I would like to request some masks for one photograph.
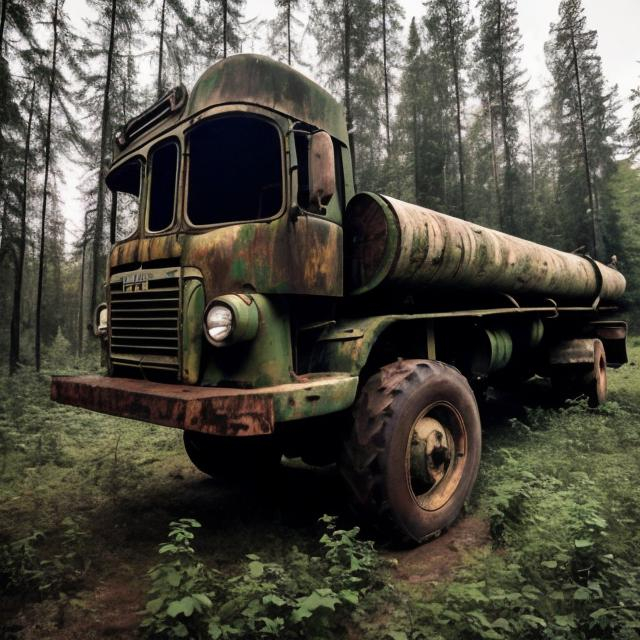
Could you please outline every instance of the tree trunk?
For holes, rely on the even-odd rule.
[[[84,336],[84,310],[85,302],[84,298],[85,286],[85,276],[86,250],[89,239],[88,236],[88,211],[85,215],[82,243],[82,253],[80,279],[78,314],[77,339],[78,345],[77,352],[79,357],[83,356]]]
[[[288,58],[288,65],[291,66],[291,0],[288,0],[286,5],[287,9],[287,36]]]
[[[505,165],[504,170],[504,204],[502,208],[503,222],[502,228],[513,233],[513,220],[514,216],[513,191],[512,154],[507,134],[507,108],[505,90],[504,63],[504,50],[502,36],[502,0],[498,0],[498,31],[497,35],[498,41],[498,52],[499,60],[498,64],[501,122]]]
[[[227,0],[223,0],[222,4],[223,8],[223,58],[227,58],[227,11],[228,9]]]
[[[4,175],[4,136],[3,132],[4,116],[4,110],[6,106],[6,98],[4,90],[6,85],[5,81],[1,76],[1,74],[9,72],[8,67],[5,63],[3,56],[4,48],[4,34],[6,22],[7,7],[10,0],[2,0],[2,6],[0,16],[0,193],[4,193],[4,185],[3,181]]]
[[[450,51],[456,102],[456,120],[457,134],[458,156],[459,190],[460,197],[459,212],[461,219],[466,219],[465,200],[465,188],[464,167],[462,139],[460,82],[459,71],[459,63],[456,48],[455,36],[451,16],[448,6],[446,6],[446,12]]]
[[[106,164],[110,131],[110,118],[109,95],[111,83],[112,68],[115,40],[115,28],[117,5],[117,0],[112,0],[110,32],[106,74],[102,108],[101,125],[100,161],[99,167],[95,224],[92,251],[92,270],[91,307],[92,311],[96,307],[100,278],[100,259],[103,240],[105,185],[104,181],[106,169]]]
[[[575,35],[572,27],[570,31],[572,52],[572,60],[574,69],[577,91],[582,148],[586,182],[591,217],[592,235],[593,258],[597,260],[598,254],[597,229],[596,214],[594,203],[591,174],[586,135],[579,68],[577,49],[575,43]]]
[[[58,37],[58,0],[56,0],[54,7],[53,30],[53,45],[52,62],[49,86],[47,117],[44,142],[45,158],[40,240],[39,262],[37,292],[36,311],[35,344],[35,365],[38,372],[41,367],[41,320],[45,248],[46,217],[50,163],[51,132],[52,122],[52,109],[56,72]]]
[[[354,179],[354,187],[356,183],[356,153],[354,141],[350,83],[351,67],[351,16],[349,6],[349,0],[343,0],[343,12],[344,32],[343,53],[344,69],[344,97],[348,137],[352,160],[352,168]]]
[[[2,0],[2,7],[0,13],[0,57],[2,57],[4,41],[4,33],[6,22],[7,7],[10,0]]]
[[[415,95],[412,101],[412,130],[413,146],[414,168],[414,195],[416,204],[420,204],[418,195],[419,183],[419,149],[418,128],[417,107]]]
[[[504,217],[502,205],[502,200],[500,190],[498,177],[497,160],[495,145],[495,135],[494,120],[491,97],[489,95],[488,107],[488,111],[490,123],[491,151],[492,151],[492,170],[494,181],[496,197],[496,201],[498,210],[498,225],[500,230],[504,230]]]
[[[166,0],[162,0],[160,32],[159,41],[159,61],[158,66],[157,89],[157,95],[158,99],[164,94],[164,88],[162,79],[163,69],[163,53],[164,43],[165,21]]]
[[[534,211],[536,208],[535,176],[534,148],[533,144],[532,131],[531,110],[530,99],[527,95],[526,100],[527,116],[528,120],[529,146],[530,166],[531,180],[531,198]]]
[[[382,28],[383,50],[383,62],[384,84],[385,106],[385,120],[386,136],[387,154],[389,157],[390,151],[390,126],[389,103],[389,86],[388,79],[387,56],[387,43],[386,20],[386,4],[387,0],[382,0]]]
[[[25,143],[22,192],[20,234],[14,281],[13,304],[10,334],[9,367],[9,374],[13,375],[17,369],[20,356],[21,304],[22,306],[22,287],[26,246],[27,215],[28,176],[32,126],[35,104],[35,92],[36,86],[35,81],[32,85]]]

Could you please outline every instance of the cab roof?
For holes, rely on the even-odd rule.
[[[348,145],[348,139],[344,109],[330,94],[313,81],[287,65],[258,54],[238,54],[222,60],[212,65],[199,77],[187,101],[187,93],[183,86],[174,88],[143,112],[129,121],[115,137],[113,166],[130,152],[169,130],[178,124],[214,106],[229,104],[240,104],[260,106],[325,130],[333,137]]]
[[[230,103],[242,103],[259,105],[319,127],[346,144],[348,140],[344,110],[342,106],[326,91],[313,81],[289,66],[264,56],[255,54],[238,54],[215,63],[200,76],[190,95],[184,115],[189,117],[211,106]]]

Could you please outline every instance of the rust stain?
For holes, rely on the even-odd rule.
[[[110,261],[111,268],[116,266],[161,259],[170,258],[179,258],[182,252],[182,248],[180,244],[177,240],[175,234],[149,238],[135,239],[116,245],[111,252]]]
[[[340,226],[323,219],[312,216],[301,216],[294,223],[286,214],[273,221],[237,224],[210,230],[203,233],[183,235],[183,263],[200,269],[204,275],[204,282],[207,299],[229,292],[251,290],[263,293],[280,293],[337,296],[342,296],[342,230]]]
[[[54,401],[95,411],[167,426],[204,432],[217,435],[236,436],[264,435],[272,432],[275,420],[273,400],[271,394],[259,394],[245,390],[199,387],[191,387],[140,380],[94,376],[56,377],[52,379],[51,396]]]

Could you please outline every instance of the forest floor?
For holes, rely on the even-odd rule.
[[[195,542],[200,559],[209,566],[232,575],[252,553],[267,561],[285,563],[293,546],[308,554],[317,553],[322,514],[338,514],[340,523],[352,527],[335,467],[316,469],[288,460],[275,481],[254,487],[220,486],[193,468],[183,451],[181,432],[55,405],[48,400],[48,377],[23,370],[14,380],[0,377],[0,562],[0,638],[49,639],[136,638],[150,588],[149,569],[158,562],[158,548],[166,539],[170,521],[190,517],[202,524]],[[378,550],[384,558],[393,560],[386,579],[404,608],[401,614],[385,612],[374,626],[347,622],[337,637],[420,638],[429,626],[432,638],[591,637],[634,637],[640,626],[635,587],[626,579],[640,574],[638,563],[640,499],[636,478],[640,477],[640,339],[630,344],[630,365],[609,373],[610,401],[599,410],[589,410],[584,403],[556,406],[545,383],[531,384],[517,396],[495,398],[483,407],[483,463],[475,492],[465,515],[441,537],[422,547],[404,551]],[[605,586],[618,599],[611,603],[602,592]]]

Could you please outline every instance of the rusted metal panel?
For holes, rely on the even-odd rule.
[[[158,383],[144,380],[95,376],[57,377],[52,378],[51,396],[54,401],[104,413],[167,426],[219,435],[247,436],[271,433],[275,422],[273,399],[269,394],[257,394],[242,390],[211,388]]]
[[[346,266],[352,294],[364,293],[380,285],[411,288],[447,287],[451,289],[488,290],[510,293],[533,293],[565,300],[573,300],[596,304],[600,300],[617,300],[624,292],[626,283],[621,273],[589,258],[563,252],[385,196],[363,193],[358,195],[349,203],[345,223],[346,247],[350,254]]]
[[[550,349],[549,356],[549,364],[554,365],[581,364],[593,364],[594,360],[594,347],[595,341],[592,339],[575,339],[561,342]]]
[[[328,414],[348,408],[354,402],[359,377],[336,373],[320,374],[308,374],[295,383],[252,389],[244,389],[192,386],[152,382],[147,380],[96,376],[58,376],[52,378],[51,396],[54,401],[104,413],[167,426],[219,435],[248,436],[272,433],[275,423]]]
[[[182,246],[177,240],[175,234],[149,238],[137,239],[133,239],[114,246],[110,256],[110,264],[111,268],[120,265],[132,264],[152,261],[153,260],[179,258],[182,252]]]
[[[628,362],[628,357],[626,345],[627,331],[627,323],[623,321],[604,320],[602,321],[594,321],[590,323],[596,337],[602,341],[606,353],[607,365],[614,368],[620,367]]]
[[[342,228],[336,224],[312,215],[302,216],[293,221],[286,215],[269,223],[259,222],[237,224],[180,236],[183,246],[182,263],[196,267],[204,274],[204,282],[207,300],[226,293],[252,290],[260,293],[297,294],[333,296],[341,296],[343,291],[342,254]]]
[[[252,54],[243,54],[229,57],[215,64],[202,74],[192,91],[184,114],[188,117],[214,105],[236,102],[258,104],[293,117],[301,121],[315,124],[346,144],[348,140],[343,107],[327,92],[307,77],[284,64],[260,55]]]

